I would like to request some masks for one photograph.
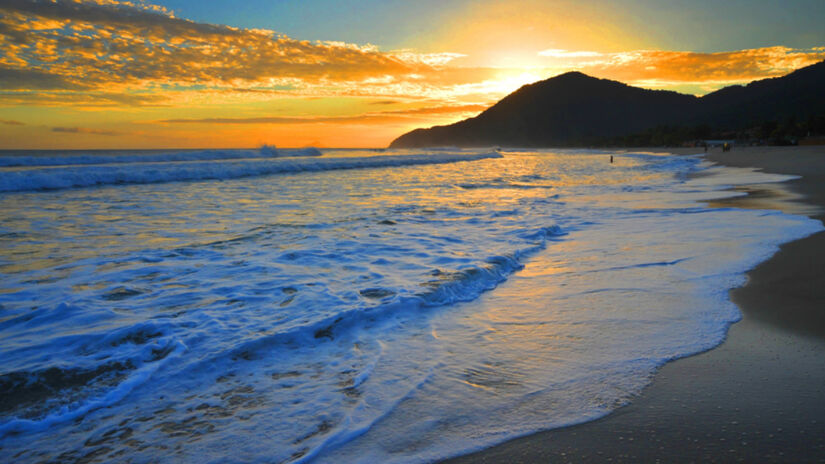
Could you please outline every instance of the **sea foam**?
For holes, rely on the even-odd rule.
[[[28,159],[25,166],[50,166],[37,169],[0,170],[0,192],[39,190],[51,190],[117,184],[136,184],[202,180],[218,180],[265,175],[333,170],[451,163],[501,157],[498,153],[415,155],[304,159],[279,159],[275,160],[252,158],[242,154],[243,159],[228,161],[232,157],[225,153],[216,154],[209,152],[198,158],[197,154],[147,155],[140,157],[130,157],[100,166],[101,158],[84,159],[89,165],[56,167],[46,163],[67,163],[82,164],[79,159],[70,160],[60,156],[55,160],[35,158]],[[317,150],[310,149],[300,152],[300,156],[318,156]],[[209,159],[214,161],[191,161],[194,159]]]
[[[823,229],[820,222],[779,212],[708,207],[703,201],[732,194],[724,189],[740,183],[782,181],[788,177],[709,167],[698,158],[615,152],[612,165],[604,152],[511,151],[470,153],[446,149],[423,154],[388,150],[374,157],[359,151],[327,150],[319,157],[273,159],[267,157],[109,162],[105,164],[9,167],[0,170],[7,191],[1,194],[0,255],[0,460],[117,459],[125,454],[137,461],[172,459],[184,462],[429,462],[539,430],[577,423],[605,415],[637,394],[664,362],[716,346],[740,314],[727,297],[728,289],[743,282],[745,271],[775,251],[779,244]],[[107,189],[72,189],[97,184]],[[689,176],[700,169],[713,176]]]
[[[0,155],[0,167],[39,166],[59,166],[105,164],[175,162],[221,160],[269,158],[292,157],[316,157],[324,155],[319,149],[312,147],[293,149],[278,149],[266,145],[257,150],[196,150],[159,152],[155,151],[139,153],[132,151],[125,153],[114,151],[107,154],[90,153],[82,154],[41,154],[37,156],[13,155]]]

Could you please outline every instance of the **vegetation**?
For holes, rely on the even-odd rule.
[[[730,86],[699,98],[674,92],[640,89],[614,81],[594,78],[577,72],[568,73],[520,88],[477,116],[451,125],[416,130],[401,136],[392,143],[391,147],[459,146],[522,146],[526,147],[577,146],[673,146],[689,144],[708,139],[733,139],[745,144],[791,144],[808,135],[825,135],[825,92],[821,91],[825,78],[825,60],[782,77],[752,82],[746,86]]]
[[[825,112],[821,116],[811,116],[801,121],[792,116],[779,120],[768,120],[743,129],[735,130],[716,129],[706,124],[691,126],[676,126],[662,125],[651,128],[639,133],[621,136],[583,139],[571,143],[572,146],[592,146],[603,147],[608,146],[621,147],[698,145],[707,140],[735,140],[738,144],[751,145],[795,145],[801,139],[808,136],[825,136]]]

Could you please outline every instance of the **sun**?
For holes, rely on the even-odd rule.
[[[540,69],[532,69],[528,70],[522,69],[508,69],[503,70],[492,79],[481,83],[485,90],[488,94],[497,96],[496,100],[512,92],[525,85],[533,83],[544,79],[551,76],[542,75]]]

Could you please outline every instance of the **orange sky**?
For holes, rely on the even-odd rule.
[[[561,5],[528,16],[522,9],[502,9],[499,4],[464,14],[442,33],[410,38],[411,49],[386,50],[374,45],[300,40],[272,31],[200,23],[175,16],[163,7],[112,0],[43,2],[11,1],[0,3],[0,144],[4,148],[85,148],[250,147],[259,145],[341,147],[386,146],[394,137],[414,128],[450,123],[474,115],[521,85],[573,70],[649,88],[671,89],[700,95],[727,85],[782,75],[825,58],[825,47],[792,48],[781,45],[720,52],[697,52],[657,49],[643,37],[580,8],[571,13]]]

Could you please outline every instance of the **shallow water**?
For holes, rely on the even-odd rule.
[[[349,462],[422,462],[473,450],[517,435],[600,417],[632,397],[663,362],[716,346],[739,314],[727,298],[727,289],[742,282],[743,272],[771,254],[779,244],[821,230],[820,222],[771,211],[705,207],[700,201],[735,194],[721,191],[730,185],[787,180],[750,170],[710,168],[698,158],[627,153],[613,155],[584,151],[324,151],[323,156],[277,157],[246,151],[69,155],[59,153],[4,155],[0,170],[0,274],[0,458],[30,461],[71,459],[151,461],[172,456],[180,461]],[[689,172],[719,170],[721,175],[689,178]]]

